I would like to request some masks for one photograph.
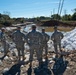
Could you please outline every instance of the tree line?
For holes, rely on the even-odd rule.
[[[36,23],[40,21],[44,21],[51,20],[51,19],[55,20],[68,21],[76,21],[76,9],[75,7],[74,12],[73,14],[66,14],[62,16],[58,14],[54,14],[49,17],[41,16],[39,17],[27,18],[22,17],[18,18],[12,18],[7,14],[1,14],[0,12],[0,27],[3,26],[11,26],[13,24],[23,23],[28,22],[36,22]]]

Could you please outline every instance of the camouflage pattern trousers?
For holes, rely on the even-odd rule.
[[[20,56],[22,56],[24,60],[24,42],[17,42],[16,44],[15,42],[18,53],[19,60],[20,60]]]
[[[2,40],[2,45],[4,49],[4,55],[6,55],[8,51],[9,47],[9,45],[6,41]]]
[[[58,53],[58,50],[61,51],[61,43],[59,42],[55,42],[54,45],[55,52]]]
[[[42,60],[42,51],[40,46],[38,45],[31,45],[30,48],[30,56],[29,60],[32,61],[33,61],[33,56],[35,50],[37,58],[37,59],[40,63]]]

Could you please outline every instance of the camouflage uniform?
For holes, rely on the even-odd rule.
[[[2,29],[0,35],[0,40],[4,49],[4,55],[6,55],[9,48],[9,44],[7,43],[6,38],[5,29]]]
[[[19,30],[15,31],[12,35],[13,41],[15,42],[17,50],[18,50],[19,61],[20,61],[20,57],[22,53],[23,61],[24,59],[24,47],[25,39],[25,35],[21,32],[19,31],[21,30]],[[21,54],[20,53],[21,51]]]
[[[58,48],[59,45],[59,49],[61,52],[61,39],[63,38],[63,34],[62,33],[57,31],[57,28],[55,28],[55,32],[52,34],[51,38],[54,44],[54,48],[57,55],[58,51],[57,47]]]
[[[47,56],[48,51],[48,47],[47,42],[49,41],[50,37],[49,35],[44,32],[42,32],[43,38],[42,46],[42,50],[45,49],[45,55]],[[44,30],[46,29],[41,29]]]
[[[31,63],[33,59],[34,49],[36,51],[37,59],[39,62],[42,61],[42,50],[40,50],[41,48],[42,38],[43,38],[41,33],[36,31],[37,30],[33,30],[26,35],[27,38],[27,42],[30,48],[30,59],[29,59]]]

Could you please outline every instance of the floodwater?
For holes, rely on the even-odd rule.
[[[37,31],[41,32],[41,29],[44,28],[47,34],[51,36],[54,31],[54,28],[52,27],[45,27],[37,26]],[[74,29],[75,28],[67,27],[58,27],[58,30],[62,32],[63,33],[69,32],[70,31]],[[31,25],[26,25],[26,28],[24,28],[24,31],[29,32],[31,31],[31,26],[36,24],[29,24]]]

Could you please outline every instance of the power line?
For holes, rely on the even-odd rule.
[[[58,10],[58,15],[59,13],[61,4],[61,0],[60,0]]]
[[[58,13],[60,16],[62,11],[62,10],[64,2],[64,0],[60,1],[62,0],[59,1]]]
[[[64,2],[64,0],[63,0],[61,5],[60,14],[61,15],[62,10]]]

